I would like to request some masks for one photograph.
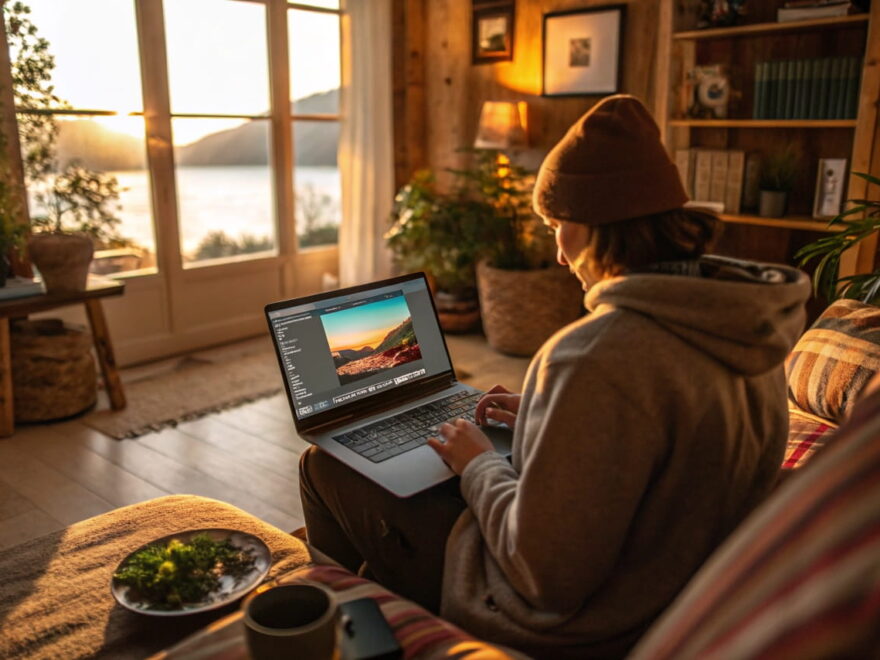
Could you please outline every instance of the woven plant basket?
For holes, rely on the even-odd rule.
[[[16,422],[35,422],[64,418],[81,412],[95,405],[97,386],[95,361],[91,353],[91,340],[87,333],[66,327],[57,318],[32,321],[20,321],[13,324],[10,337],[11,344],[14,415]]]
[[[544,269],[521,271],[496,269],[481,261],[477,269],[477,276],[483,327],[489,344],[498,351],[514,355],[531,356],[557,330],[580,317],[583,311],[583,293],[579,281],[565,267],[553,266]]]

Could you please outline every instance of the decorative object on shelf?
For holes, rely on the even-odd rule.
[[[783,150],[772,153],[763,159],[762,164],[760,178],[759,215],[763,217],[782,217],[786,211],[789,192],[792,188],[797,177],[799,155],[795,148],[790,145]]]
[[[626,5],[609,6],[544,14],[543,22],[543,96],[598,95],[612,94],[619,91],[622,70],[620,57]]]
[[[796,0],[792,2],[786,2],[784,7],[777,9],[777,22],[789,22],[837,17],[857,13],[859,10],[853,2],[836,0],[811,0],[805,1]]]
[[[841,256],[855,246],[880,231],[880,201],[866,199],[862,200],[849,200],[851,206],[830,221],[828,225],[840,225],[846,228],[836,233],[830,234],[801,248],[795,255],[800,267],[818,259],[813,275],[813,284],[815,293],[830,301],[840,298],[850,298],[873,304],[880,304],[880,268],[875,268],[871,273],[862,273],[841,277],[839,271]],[[861,172],[851,173],[876,186],[880,186],[880,178]],[[856,215],[856,219],[849,218]]]
[[[830,158],[819,160],[817,175],[816,188],[813,210],[813,218],[829,218],[837,216],[840,212],[841,208],[847,163],[847,159]]]
[[[744,13],[745,0],[701,0],[697,27],[701,29],[705,28],[734,26],[739,23]]]
[[[512,1],[491,3],[483,2],[479,3],[475,0],[473,4],[472,21],[472,64],[479,64],[513,60],[515,14],[514,5]]]
[[[723,119],[728,117],[728,105],[730,100],[731,90],[729,77],[725,74],[721,65],[699,66],[687,74],[693,87],[693,97],[687,111],[689,117],[697,118]]]

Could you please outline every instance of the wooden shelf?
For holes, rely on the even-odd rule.
[[[700,128],[816,128],[825,129],[834,128],[855,128],[857,124],[857,119],[839,119],[829,120],[807,119],[671,119],[667,122],[670,126]]]
[[[725,222],[736,224],[743,224],[788,229],[793,229],[829,233],[838,233],[844,228],[839,225],[833,225],[829,226],[828,221],[819,220],[806,216],[787,216],[780,218],[773,218],[751,215],[720,214],[720,219]]]
[[[673,39],[680,40],[695,40],[729,38],[767,34],[781,33],[828,28],[843,27],[855,24],[868,22],[869,14],[865,13],[847,16],[778,23],[762,23],[725,28],[713,28],[679,32],[673,33]]]

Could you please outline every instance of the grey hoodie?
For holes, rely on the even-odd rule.
[[[782,362],[802,330],[810,282],[802,272],[783,266],[769,266],[705,256],[691,274],[634,273],[598,283],[585,296],[590,315],[556,333],[537,353],[527,373],[514,438],[512,464],[493,452],[482,454],[467,466],[460,485],[469,507],[455,524],[447,543],[441,614],[476,635],[543,657],[621,657],[680,590],[708,555],[770,490],[776,478],[787,435],[787,413]]]

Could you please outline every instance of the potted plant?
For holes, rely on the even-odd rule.
[[[118,184],[114,177],[72,164],[36,190],[35,196],[38,204],[45,210],[44,214],[34,216],[31,223],[35,233],[28,239],[28,252],[33,263],[40,272],[48,293],[82,292],[85,288],[95,245],[120,244],[115,228],[120,222],[110,206],[119,200]]]
[[[838,224],[844,227],[841,231],[824,237],[801,248],[795,255],[799,265],[803,266],[818,259],[813,275],[814,292],[830,301],[840,298],[850,298],[873,304],[880,304],[880,268],[875,268],[874,272],[839,277],[839,267],[841,256],[848,250],[880,230],[880,201],[864,199],[853,199],[849,201],[852,206],[831,220],[828,225]],[[861,172],[853,172],[852,174],[880,187],[880,178]],[[857,215],[864,217],[850,218]]]
[[[558,329],[578,318],[583,312],[583,293],[578,282],[567,269],[558,265],[555,259],[555,243],[551,234],[531,209],[532,174],[510,162],[501,152],[493,150],[474,150],[474,164],[470,169],[454,171],[467,195],[484,203],[489,211],[483,221],[478,247],[477,280],[483,325],[489,344],[497,350],[516,355],[531,355]]]
[[[788,195],[793,186],[798,174],[798,154],[790,144],[782,151],[774,152],[769,155],[762,164],[760,178],[759,215],[763,217],[780,217],[784,215],[787,207]]]
[[[474,267],[478,234],[491,208],[481,202],[464,198],[457,194],[445,195],[438,192],[433,174],[426,170],[420,170],[396,195],[391,218],[393,223],[385,237],[397,265],[407,271],[427,271],[433,290],[441,325],[446,331],[461,332],[473,329],[479,322],[479,306],[477,301]]]

